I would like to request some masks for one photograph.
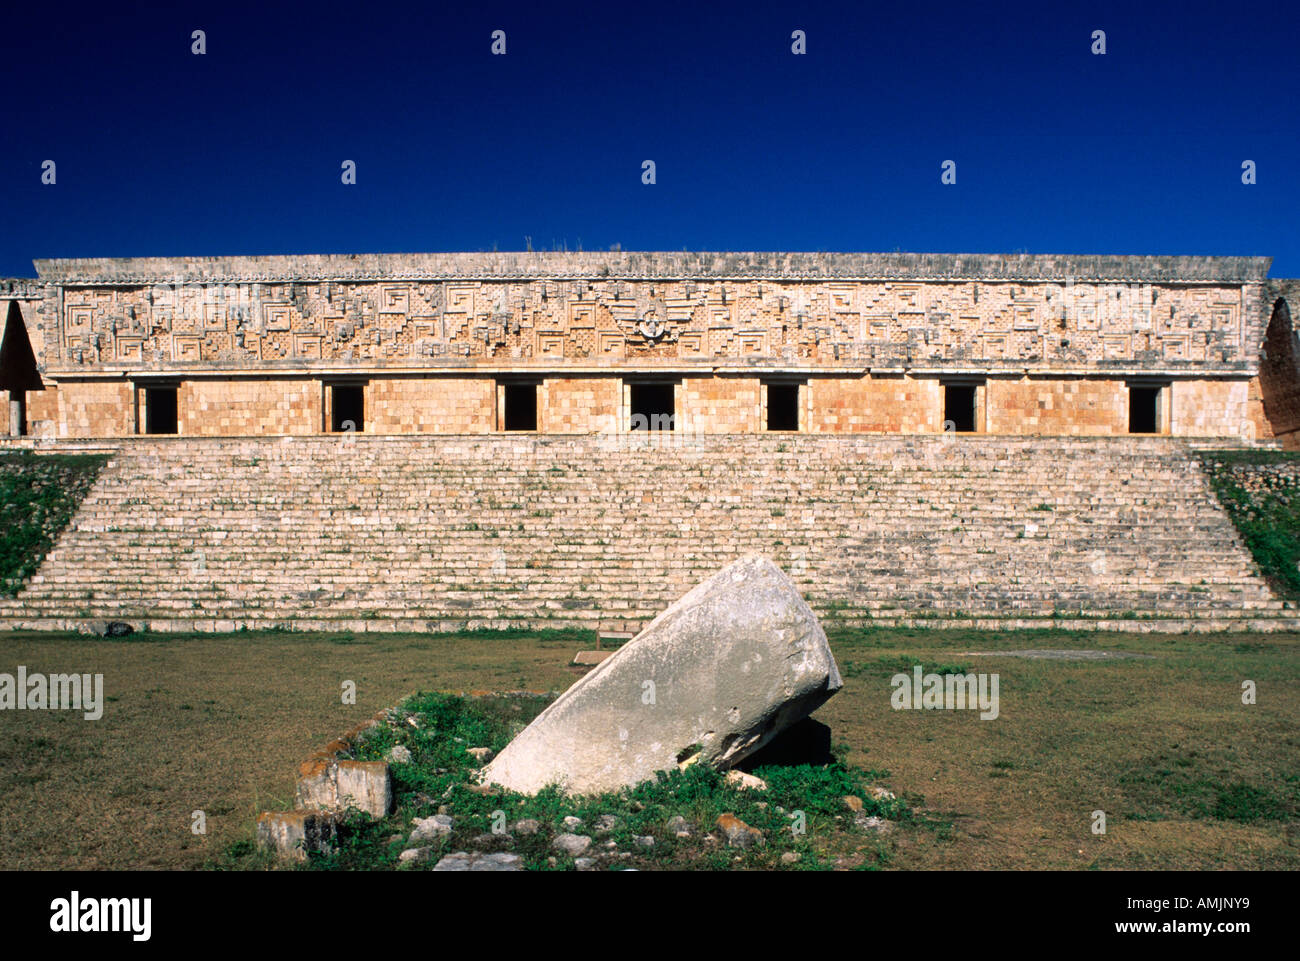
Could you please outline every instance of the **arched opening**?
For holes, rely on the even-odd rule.
[[[1274,306],[1261,356],[1259,379],[1263,412],[1272,435],[1288,448],[1300,448],[1300,348],[1293,325],[1289,306],[1284,299],[1278,299]]]
[[[10,300],[0,343],[0,393],[7,405],[6,418],[0,418],[0,422],[8,422],[8,433],[12,436],[25,436],[28,432],[27,392],[44,390],[44,385],[40,377],[23,318],[17,302]]]

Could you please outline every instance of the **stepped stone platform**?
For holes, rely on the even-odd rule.
[[[16,597],[0,601],[0,629],[77,630],[104,618],[155,631],[305,630],[428,631],[514,627],[634,631],[700,581],[747,553],[767,554],[789,573],[827,627],[872,625],[1099,628],[1143,631],[1300,630],[1300,612],[1274,597],[1210,489],[1189,442],[1165,437],[1072,438],[929,435],[650,435],[384,436],[353,435],[275,438],[131,438],[93,445],[113,451],[110,462],[39,570]]]

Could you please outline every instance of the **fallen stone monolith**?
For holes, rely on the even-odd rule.
[[[485,769],[484,781],[529,795],[552,783],[573,794],[595,794],[652,779],[655,772],[703,762],[725,770],[766,744],[774,735],[808,715],[843,686],[823,629],[791,580],[771,560],[753,555],[731,564],[668,607],[638,635],[565,692],[510,743]]]

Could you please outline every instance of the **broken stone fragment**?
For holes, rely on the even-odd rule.
[[[391,763],[410,763],[412,755],[409,749],[402,745],[395,745],[385,754],[385,760]]]
[[[326,854],[331,853],[337,841],[338,833],[337,816],[331,813],[298,810],[290,812],[263,812],[257,818],[257,838],[260,845],[274,849],[280,854],[294,860],[305,861],[309,852]]]
[[[450,835],[453,827],[453,819],[446,815],[435,815],[431,817],[422,819],[418,818],[414,819],[416,827],[408,839],[408,843],[415,845]]]
[[[668,820],[666,827],[668,831],[678,838],[687,838],[691,836],[693,832],[690,824],[683,816],[677,815]]]
[[[467,753],[471,755],[479,765],[486,764],[490,759],[492,754],[491,749],[484,747],[474,747],[467,749]]]
[[[590,837],[568,833],[563,833],[556,836],[552,842],[552,847],[572,856],[580,855],[585,852],[592,842]]]
[[[522,858],[517,854],[501,852],[495,853],[483,853],[455,852],[444,857],[434,866],[433,871],[522,871]]]
[[[730,786],[743,790],[767,790],[767,783],[762,779],[756,776],[736,770],[730,770],[725,777],[725,782]]]
[[[514,827],[514,832],[521,835],[534,835],[540,830],[540,824],[537,820],[531,819],[525,819],[517,822]]]
[[[856,813],[862,811],[864,806],[863,800],[859,797],[850,795],[843,798],[844,805],[852,812]]]
[[[767,743],[773,736],[819,707],[843,685],[823,629],[791,580],[770,560],[753,555],[732,564],[693,589],[656,617],[638,636],[573,685],[529,725],[485,769],[484,780],[529,795],[552,783],[576,795],[598,793],[636,784],[684,764],[702,762],[726,770]]]
[[[716,826],[725,838],[729,847],[745,849],[762,843],[764,839],[761,831],[750,826],[730,813],[725,813],[719,816]]]
[[[433,848],[429,845],[416,848],[410,848],[402,851],[399,855],[399,863],[424,863],[431,859]]]
[[[385,817],[392,808],[393,798],[388,766],[386,762],[322,759],[304,761],[299,767],[299,776],[296,788],[296,806],[301,809],[341,812],[353,806],[375,818]]]

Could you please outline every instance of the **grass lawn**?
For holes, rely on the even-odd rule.
[[[1123,635],[1050,631],[1002,633],[904,630],[833,632],[831,640],[846,686],[814,716],[829,726],[841,760],[874,773],[930,823],[903,824],[889,835],[879,863],[888,868],[1300,868],[1300,635]],[[419,690],[564,689],[579,676],[566,666],[574,651],[590,642],[562,636],[240,634],[111,638],[6,634],[0,671],[103,673],[109,702],[100,721],[88,722],[72,711],[7,711],[0,715],[0,868],[190,868],[233,863],[229,851],[253,837],[257,811],[291,808],[295,765],[341,732]],[[893,710],[889,677],[914,661],[1000,675],[1000,717],[982,722],[975,711]],[[1033,648],[1108,650],[1151,655],[1146,658],[1088,661],[969,656]],[[1242,705],[1241,683],[1249,678],[1258,684],[1258,704]],[[208,833],[197,837],[189,826],[194,810],[206,812]],[[356,682],[357,704],[344,705],[339,694],[346,680]],[[1091,832],[1096,810],[1106,812],[1106,834]]]

